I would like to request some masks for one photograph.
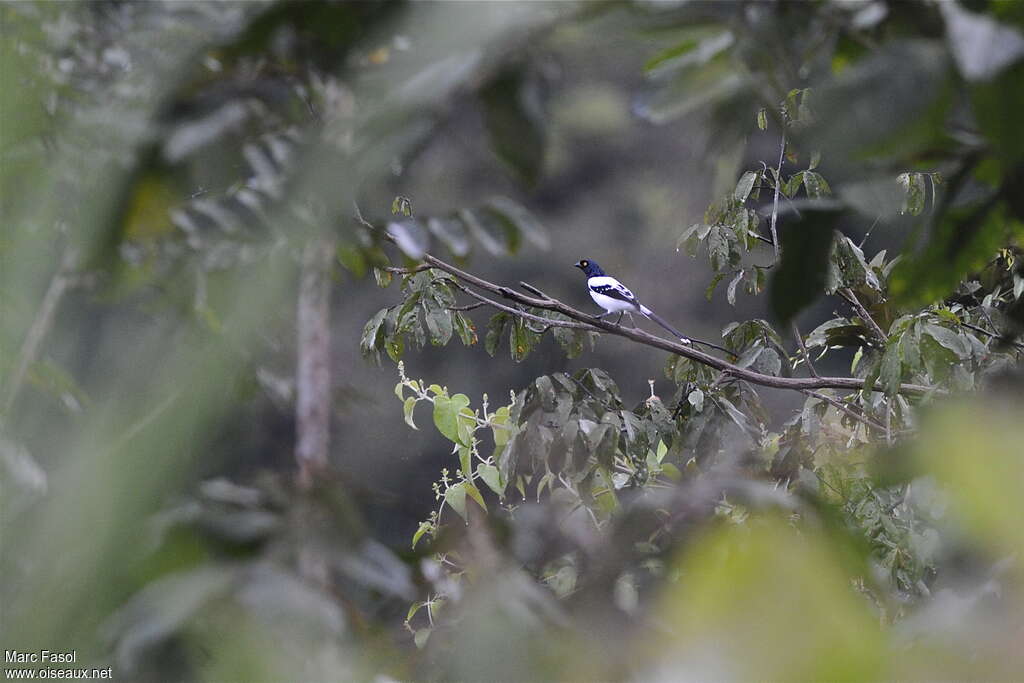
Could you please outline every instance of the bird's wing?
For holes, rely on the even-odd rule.
[[[592,277],[588,283],[590,291],[615,299],[629,303],[639,305],[637,299],[631,291],[614,278],[606,276]]]

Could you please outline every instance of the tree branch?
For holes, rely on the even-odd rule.
[[[841,402],[833,398],[819,392],[811,390],[803,390],[804,394],[826,402],[854,419],[859,421],[884,433],[888,434],[888,430],[885,426],[866,416],[853,410],[853,409]]]
[[[844,288],[839,291],[840,296],[846,300],[856,311],[858,315],[862,318],[880,343],[884,346],[888,342],[888,337],[874,320],[870,314],[851,289]]]
[[[526,320],[534,322],[550,327],[562,327],[597,332],[601,331],[591,325],[579,322],[556,320],[536,315],[514,307],[504,305],[480,294],[456,282],[456,287],[468,295],[478,300],[480,305],[488,305],[494,308],[511,314]]]
[[[781,245],[778,236],[777,229],[778,209],[780,194],[780,188],[782,183],[781,176],[781,171],[784,160],[786,144],[786,125],[785,116],[783,113],[782,120],[782,132],[779,159],[776,172],[772,213],[770,222],[771,242],[774,250],[775,262],[778,263],[781,257]]]
[[[774,182],[774,192],[772,210],[770,220],[770,231],[772,236],[771,240],[764,240],[773,246],[775,264],[779,264],[781,260],[781,244],[778,237],[777,226],[780,191],[782,183],[781,172],[785,157],[786,141],[786,127],[787,123],[785,112],[781,115],[782,131],[780,146],[780,152]],[[791,329],[810,373],[815,379],[819,376],[808,352],[801,333],[794,318],[791,322]]]
[[[792,331],[795,337],[802,355],[812,376],[819,377],[810,355],[807,349],[801,333],[794,319],[791,323]]]
[[[1004,335],[986,329],[966,322],[960,321],[961,326],[986,335],[992,338],[1000,339],[1004,339]],[[1008,343],[1012,346],[1020,350],[1024,350],[1024,344],[1009,339]]]
[[[722,359],[683,344],[650,334],[638,328],[622,327],[579,311],[531,286],[526,286],[535,296],[525,295],[513,289],[490,282],[464,271],[429,254],[424,254],[423,261],[431,266],[447,273],[462,282],[507,300],[533,308],[558,312],[571,320],[567,321],[550,320],[500,303],[477,293],[472,296],[508,313],[530,320],[542,321],[546,325],[601,331],[623,337],[644,345],[674,354],[719,370],[733,377],[763,386],[801,391],[826,388],[860,390],[865,387],[865,379],[845,377],[818,377],[796,378],[767,375],[734,365]],[[940,389],[916,384],[900,384],[899,393],[919,396],[934,392],[943,393]],[[574,326],[570,321],[578,321]],[[872,390],[882,391],[880,387]]]
[[[58,267],[49,284],[36,315],[27,332],[19,353],[17,363],[7,381],[7,394],[4,400],[2,413],[9,414],[14,405],[24,379],[30,367],[37,359],[43,342],[52,327],[59,304],[72,283],[72,273],[77,264],[77,251],[69,247],[65,247]]]

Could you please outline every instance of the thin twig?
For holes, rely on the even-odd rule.
[[[887,430],[885,426],[870,418],[863,414],[857,412],[842,402],[817,391],[809,390],[804,390],[802,393],[828,403],[854,419],[885,433]]]
[[[861,318],[868,326],[879,342],[884,346],[888,340],[887,336],[873,318],[851,289],[844,288],[839,291],[840,296],[846,300],[856,311]]]
[[[478,300],[481,305],[488,305],[494,308],[514,315],[521,318],[550,327],[562,327],[597,332],[601,331],[592,325],[584,323],[551,319],[536,315],[520,309],[502,304],[478,293],[456,282],[456,287],[468,295]]]
[[[57,309],[64,295],[73,282],[72,273],[77,263],[77,251],[67,246],[62,253],[60,262],[41,301],[39,309],[28,330],[19,353],[17,363],[7,382],[7,395],[4,400],[3,413],[9,414],[14,404],[28,370],[38,357],[42,343],[52,327]]]
[[[874,228],[875,228],[879,221],[881,216],[879,215],[874,221],[865,234],[858,246],[858,248],[862,249]]]
[[[354,216],[359,223],[364,227],[372,231],[376,231],[378,229],[374,225],[365,219],[357,203],[354,199],[353,202]]]
[[[478,302],[462,306],[448,306],[446,310],[453,311],[458,311],[463,312],[473,310],[481,307],[485,305],[485,302]]]
[[[886,412],[885,416],[886,418],[885,429],[886,443],[891,446],[893,442],[892,425],[892,413],[893,411],[890,398],[885,400],[886,406]]]
[[[781,172],[784,160],[786,144],[786,127],[785,116],[783,116],[781,141],[779,159],[776,171],[773,206],[770,223],[771,239],[774,250],[776,263],[780,262],[781,254],[781,245],[779,241],[777,230],[778,209],[781,183]]]
[[[425,271],[430,269],[430,266],[424,264],[420,264],[411,268],[386,266],[380,270],[395,274],[407,275]]]
[[[791,328],[797,342],[802,355],[812,376],[819,377],[810,355],[808,352],[801,333],[794,319],[791,323]]]
[[[967,328],[986,335],[992,338],[1003,339],[1003,335],[997,332],[991,331],[975,325],[961,321],[960,320],[960,325]],[[1010,340],[1008,343],[1018,349],[1024,350],[1024,344]]]
[[[782,117],[782,131],[779,158],[774,181],[774,194],[770,225],[772,237],[771,243],[774,249],[775,263],[779,263],[781,259],[781,245],[779,241],[777,230],[778,210],[782,180],[781,173],[784,160],[786,144],[786,126],[785,113]],[[811,374],[815,378],[819,377],[806,347],[801,333],[794,319],[791,323],[791,328],[803,357]]]

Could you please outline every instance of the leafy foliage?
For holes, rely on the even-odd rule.
[[[5,630],[18,649],[72,648],[132,679],[558,680],[707,678],[850,679],[1012,678],[1019,674],[1021,466],[1022,192],[1024,153],[1014,122],[1021,103],[1024,18],[1016,4],[889,3],[640,3],[612,16],[604,6],[571,6],[265,2],[261,4],[5,4],[0,68],[14,91],[2,101],[2,207],[11,229],[0,244],[0,344]],[[420,212],[427,199],[399,186],[403,170],[432,145],[432,133],[474,109],[493,152],[522,187],[542,188],[565,149],[549,148],[544,40],[603,30],[614,41],[638,42],[621,20],[653,44],[633,111],[654,124],[708,112],[717,198],[676,244],[711,265],[710,299],[722,282],[729,305],[767,291],[768,308],[721,330],[731,368],[713,367],[698,352],[672,353],[644,400],[627,402],[627,377],[592,365],[599,334],[565,313],[482,296],[466,272],[436,267],[441,245],[461,269],[551,246],[547,232],[524,205],[503,196]],[[419,454],[442,442],[446,462],[429,489],[411,480],[402,502],[428,500],[412,536],[389,549],[359,510],[361,497],[386,494],[360,491],[351,459],[310,485],[251,468],[291,447],[293,419],[267,420],[259,405],[288,416],[295,403],[293,310],[309,247],[328,244],[328,277],[346,271],[343,312],[369,293],[393,298],[346,341],[373,362],[397,362],[396,397]],[[528,374],[498,403],[407,375],[411,348],[447,353],[456,336],[464,347],[482,344],[496,369],[503,346]],[[865,381],[861,389],[808,388],[826,367]],[[770,139],[771,159],[751,163],[742,153],[748,134]],[[549,333],[572,366],[534,352]],[[365,436],[402,448],[397,433]]]

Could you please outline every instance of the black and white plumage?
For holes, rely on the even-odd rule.
[[[639,313],[667,330],[684,344],[690,344],[691,340],[671,326],[663,319],[648,308],[641,304],[634,293],[613,277],[606,275],[599,265],[589,259],[582,259],[574,265],[581,269],[588,277],[588,289],[592,299],[605,311],[598,318],[614,313],[619,313],[619,319],[624,314]]]

